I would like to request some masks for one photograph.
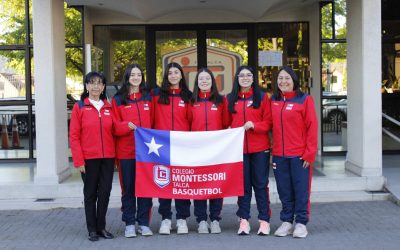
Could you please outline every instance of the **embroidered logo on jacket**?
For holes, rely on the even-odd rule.
[[[183,100],[180,100],[178,104],[178,106],[183,107],[185,107],[185,104]]]
[[[286,106],[286,110],[292,110],[294,106],[294,104],[289,104]]]

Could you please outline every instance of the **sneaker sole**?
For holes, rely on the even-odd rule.
[[[247,233],[243,231],[237,234],[241,236],[246,236],[250,234],[248,233]]]
[[[178,236],[179,235],[184,234],[188,234],[188,231],[177,231]]]
[[[139,231],[139,234],[140,232],[141,236],[145,236],[145,237],[149,236],[153,236],[153,233],[148,232],[150,233],[143,233]]]
[[[278,234],[274,233],[274,236],[279,237],[285,237],[286,236],[294,234],[293,233],[293,231],[290,232],[286,233],[288,234]]]
[[[221,232],[221,230],[217,231],[211,231],[211,234],[220,234]]]
[[[159,234],[162,235],[170,235],[170,232],[164,231],[159,231]]]
[[[130,235],[125,235],[127,234],[123,235],[126,237],[124,238],[134,238],[138,236],[136,235],[132,235],[134,234]]]
[[[266,233],[260,232],[256,235],[262,236],[266,236],[270,235],[270,233]]]
[[[293,235],[293,238],[299,238],[297,239],[306,238],[308,234],[304,234],[306,235]]]

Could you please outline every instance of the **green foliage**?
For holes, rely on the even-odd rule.
[[[26,39],[25,24],[25,0],[0,0],[0,44],[24,44]]]
[[[25,12],[25,0],[0,0],[0,35],[0,44],[13,45],[21,45],[26,43],[25,20],[26,17]],[[81,45],[82,29],[82,22],[81,13],[77,10],[73,8],[68,8],[65,2],[64,6],[65,20],[65,36],[66,44],[70,44]],[[71,78],[82,77],[84,71],[83,66],[83,49],[66,49],[66,70],[67,76]],[[5,57],[7,60],[5,67],[18,74],[24,74],[25,70],[25,53],[21,50],[8,51],[6,50],[0,50],[0,56]],[[29,0],[30,6],[32,0]],[[29,23],[33,23],[31,19]]]
[[[132,41],[113,41],[112,45],[114,53],[113,55],[114,69],[114,82],[118,82],[122,80],[123,75],[126,68],[128,64],[136,63],[140,65],[145,72],[146,61],[145,52],[145,40],[134,40]]]
[[[335,14],[334,16],[335,34],[333,34],[332,19],[332,4],[330,3],[325,4],[321,9],[321,28],[322,50],[322,62],[323,72],[325,72],[327,67],[332,64],[338,64],[345,65],[347,60],[347,43],[340,43],[336,42],[332,43],[328,43],[323,41],[325,39],[345,39],[347,34],[346,21],[346,0],[335,0]],[[347,72],[346,67],[343,67],[343,71],[339,73],[344,75],[342,86],[345,90],[347,87]],[[323,85],[326,87],[327,82],[326,77],[323,77]]]

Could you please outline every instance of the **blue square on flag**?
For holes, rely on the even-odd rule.
[[[137,157],[136,161],[143,162],[150,162],[165,165],[170,165],[170,131],[156,130],[147,129],[143,128],[137,128],[135,132],[135,136],[136,152]]]

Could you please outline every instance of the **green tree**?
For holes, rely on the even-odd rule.
[[[25,0],[0,0],[0,44],[11,45],[18,45],[25,44],[27,35],[25,28],[26,24],[25,20],[26,16],[25,11]],[[81,45],[82,27],[82,22],[81,13],[77,10],[73,8],[68,8],[66,3],[64,4],[65,24],[65,36],[66,44],[70,44]],[[83,63],[83,53],[82,49],[66,49],[66,70],[67,76],[73,78],[80,77],[84,74]],[[0,50],[0,56],[4,57],[7,61],[5,65],[8,69],[12,70],[19,74],[25,74],[25,54],[17,50],[10,51],[4,50]],[[30,11],[29,16],[31,24],[32,22],[31,10],[32,8],[32,0],[29,0]]]

